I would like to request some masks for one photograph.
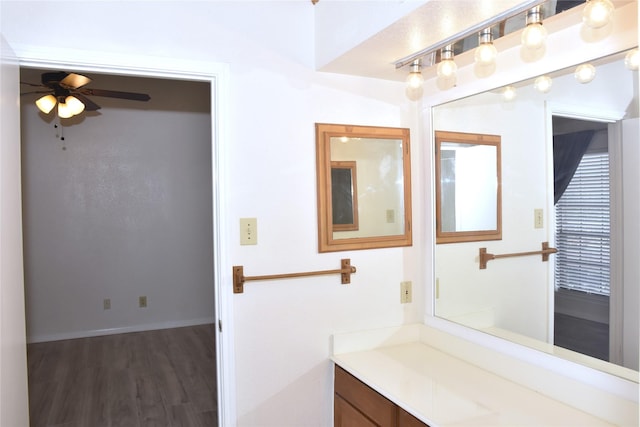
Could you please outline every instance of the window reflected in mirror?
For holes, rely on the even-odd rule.
[[[501,197],[500,136],[457,132],[435,131],[436,228],[436,243],[452,243],[501,239]]]

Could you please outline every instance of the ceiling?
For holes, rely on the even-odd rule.
[[[516,8],[527,8],[541,2],[533,0],[425,0],[422,4],[389,25],[380,28],[378,32],[349,48],[345,49],[343,53],[319,67],[319,71],[330,72],[391,80],[404,81],[409,70],[408,66],[396,70],[395,62],[426,48],[435,45],[448,38],[464,32],[482,22]],[[349,40],[350,26],[359,26],[358,20],[368,19],[367,15],[372,3],[364,0],[361,15],[336,21],[332,31],[345,34],[344,39]],[[547,12],[556,10],[561,11],[583,4],[585,0],[548,0],[543,6]],[[333,15],[340,12],[337,6],[342,1],[321,0],[315,5],[316,9],[330,3]],[[520,14],[511,19],[518,30],[524,26],[525,14]],[[612,0],[616,8],[636,0]],[[411,0],[394,0],[399,4]]]
[[[533,3],[533,0],[427,0],[424,4],[380,31],[327,64],[320,67],[319,71],[331,72],[402,81],[407,77],[407,68],[396,70],[394,63],[398,60],[437,43],[444,39],[464,31],[480,22],[485,21],[514,7]],[[348,24],[357,25],[353,20],[334,31],[349,32]],[[315,7],[319,8],[323,6],[322,0]],[[362,11],[365,14],[358,19],[366,19],[366,11]]]

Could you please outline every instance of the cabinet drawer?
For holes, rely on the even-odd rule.
[[[376,424],[382,427],[397,427],[397,406],[392,402],[381,395],[371,388],[354,377],[343,369],[336,365],[335,370],[335,393],[363,414],[364,414]]]

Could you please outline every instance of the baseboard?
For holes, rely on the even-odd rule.
[[[54,341],[110,335],[126,333],[147,331],[172,328],[210,324],[215,322],[214,317],[204,318],[174,321],[160,322],[156,323],[121,327],[104,329],[77,331],[43,335],[27,336],[27,343],[33,343]]]

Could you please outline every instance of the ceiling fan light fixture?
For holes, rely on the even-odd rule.
[[[60,102],[58,104],[58,117],[61,118],[69,118],[73,116],[74,115],[71,109],[66,103]]]
[[[67,96],[65,100],[65,103],[70,110],[72,114],[73,115],[77,115],[83,112],[85,108],[85,105],[77,98],[73,96]]]
[[[55,106],[58,100],[51,94],[49,94],[42,97],[35,101],[35,103],[39,110],[45,114],[49,114]]]

